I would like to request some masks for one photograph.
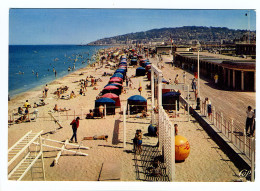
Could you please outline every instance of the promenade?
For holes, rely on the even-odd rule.
[[[206,79],[200,77],[200,97],[203,102],[207,96],[210,100],[213,106],[215,106],[216,111],[221,113],[222,112],[225,119],[228,120],[234,119],[234,123],[235,131],[239,132],[243,132],[244,130],[246,118],[246,111],[249,104],[254,110],[256,107],[256,92],[229,91],[220,89],[215,85],[213,80]],[[180,68],[174,67],[171,65],[172,57],[166,55],[162,56],[163,60],[163,68],[161,69],[163,72],[164,78],[167,80],[171,79],[173,82],[177,74],[179,75],[179,80],[180,84],[183,84],[183,71],[185,71]],[[194,76],[193,74],[186,71],[186,83],[184,84],[191,86],[191,82]],[[195,107],[195,95],[191,91],[191,105],[193,102]],[[156,58],[149,58],[153,64],[159,63]]]

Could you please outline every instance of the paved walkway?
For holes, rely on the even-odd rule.
[[[200,96],[203,101],[207,96],[211,101],[213,106],[215,106],[217,112],[223,112],[224,118],[228,120],[230,119],[234,119],[234,124],[236,131],[240,131],[243,132],[245,124],[247,108],[249,105],[256,109],[256,92],[250,92],[230,91],[218,89],[214,84],[213,80],[206,79],[204,78],[200,78]],[[183,71],[181,68],[172,67],[172,65],[167,63],[171,62],[172,58],[168,56],[163,56],[163,62],[164,68],[162,68],[163,74],[165,79],[168,80],[171,78],[173,82],[175,77],[178,73],[179,75],[180,83],[183,84],[183,79],[182,75]],[[193,75],[186,70],[186,84],[191,86],[191,82]],[[157,62],[156,58],[149,58],[152,64],[156,64]],[[195,94],[191,93],[192,100],[195,101],[194,95]]]

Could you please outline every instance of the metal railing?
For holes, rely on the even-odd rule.
[[[226,137],[238,150],[245,154],[246,157],[252,162],[254,155],[255,149],[253,145],[254,139],[254,137],[248,137],[246,134],[245,129],[243,133],[237,128],[236,127],[233,119],[229,119],[225,118],[222,112],[221,113],[217,111],[216,110],[214,106],[212,108],[212,112],[209,116],[208,114],[208,110],[207,105],[205,102],[201,101],[201,104],[200,111],[202,115],[206,116],[207,120],[212,123],[216,129]]]

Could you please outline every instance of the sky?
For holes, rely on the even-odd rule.
[[[102,38],[125,34],[128,33],[145,31],[156,28],[189,26],[226,27],[232,29],[245,29],[256,30],[256,15],[254,10],[243,10],[239,9],[233,10],[211,10],[157,9],[9,9],[9,44],[81,44],[85,44]],[[250,27],[249,24],[249,11],[250,13]]]

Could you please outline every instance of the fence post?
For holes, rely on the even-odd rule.
[[[254,182],[255,177],[254,179],[255,173],[255,138],[253,137],[251,137],[251,182]]]
[[[127,107],[123,106],[123,128],[124,126],[123,131],[123,138],[124,142],[123,145],[124,143],[124,148],[126,148],[126,108]]]
[[[223,113],[221,111],[221,121],[220,128],[220,132],[223,132]]]
[[[128,109],[128,119],[130,116],[130,105],[129,104],[127,105]]]
[[[171,123],[171,127],[170,130],[171,132],[170,137],[171,141],[170,144],[172,149],[171,150],[171,173],[172,177],[171,175],[171,180],[169,180],[173,182],[175,179],[175,130],[174,125],[173,127]]]
[[[244,149],[243,147],[244,154],[246,154],[246,139],[247,135],[246,134],[246,130],[244,128],[244,146],[243,144]]]
[[[81,119],[83,119],[83,106],[81,106]]]
[[[175,115],[177,119],[177,100],[175,100]]]
[[[187,102],[188,106],[187,104],[188,108],[187,106],[188,118],[188,122],[190,122],[190,114],[189,107],[190,109],[189,98],[189,85],[187,85],[188,93],[187,98]]]
[[[212,117],[213,115],[213,125],[215,125],[216,117],[216,113],[215,106],[213,106]]]
[[[104,118],[106,118],[106,105],[105,103],[104,110]]]
[[[233,143],[233,139],[234,125],[234,121],[235,120],[231,119],[231,143]]]

